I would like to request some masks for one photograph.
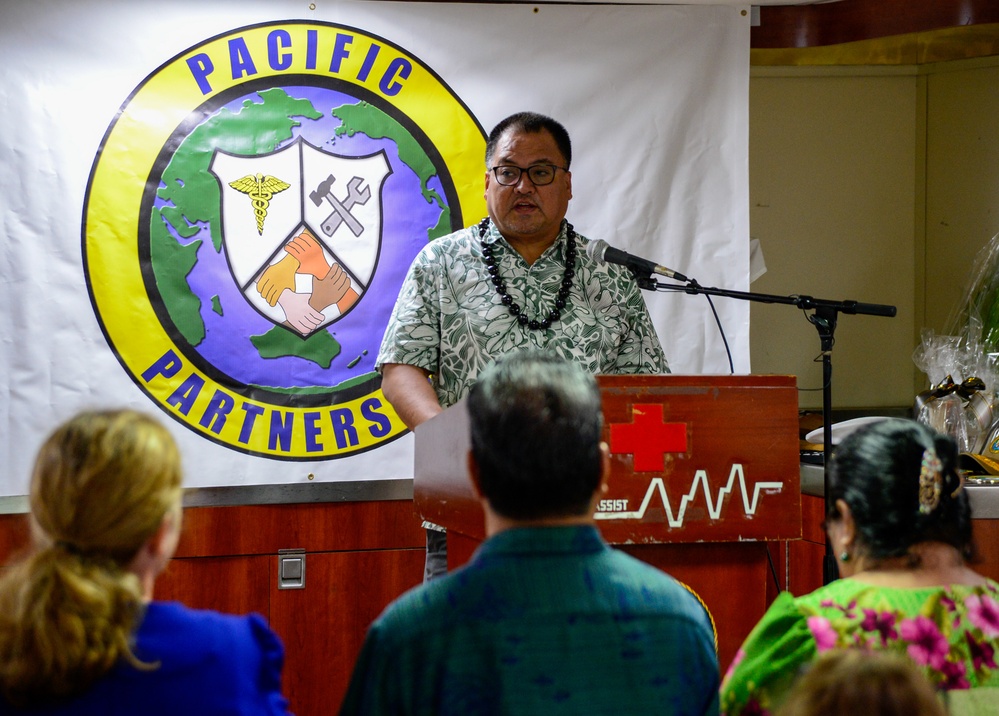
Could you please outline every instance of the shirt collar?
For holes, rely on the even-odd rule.
[[[596,553],[609,548],[595,527],[590,525],[574,525],[572,526],[514,528],[505,530],[491,537],[480,546],[477,555],[482,557],[520,555],[564,554]]]
[[[502,235],[494,222],[490,221],[485,235],[482,240],[485,245],[501,244],[505,250],[516,253],[514,249]],[[560,230],[555,242],[542,253],[542,257],[554,253],[560,258],[564,258],[568,221],[563,219],[560,226]],[[478,224],[472,227],[477,238],[479,230]]]

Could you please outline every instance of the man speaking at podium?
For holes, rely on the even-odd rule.
[[[610,467],[607,445],[602,442],[601,396],[594,377],[578,366],[545,352],[530,350],[506,355],[484,370],[468,397],[470,443],[467,469],[483,506],[487,538],[466,566],[401,596],[371,625],[340,712],[342,716],[387,714],[419,716],[462,714],[668,714],[690,716],[718,714],[719,675],[711,624],[703,607],[685,588],[660,570],[612,548],[600,537],[592,517],[596,501],[603,496]]]
[[[571,142],[563,125],[548,117],[523,111],[501,121],[489,134],[486,150],[485,195],[489,216],[478,224],[430,242],[415,258],[401,289],[376,362],[383,375],[382,392],[404,422],[411,429],[465,397],[481,371],[501,354],[531,348],[543,350],[577,363],[592,374],[662,374],[670,371],[639,288],[627,268],[593,260],[583,249],[589,241],[564,220],[571,194]],[[428,524],[426,580],[446,572],[446,537],[441,528]]]

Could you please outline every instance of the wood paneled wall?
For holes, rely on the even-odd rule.
[[[293,714],[307,716],[337,712],[368,626],[393,599],[422,581],[426,537],[409,499],[392,501],[186,508],[183,532],[176,556],[156,583],[156,599],[181,601],[188,606],[240,614],[256,612],[266,617],[285,645],[286,656],[283,686]],[[305,589],[278,590],[278,549],[306,549]],[[25,515],[0,515],[0,558],[5,564],[28,543],[28,522]]]

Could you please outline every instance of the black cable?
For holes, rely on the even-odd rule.
[[[730,369],[730,374],[734,375],[734,366],[728,342],[717,312],[711,297],[710,295],[705,294],[719,330],[726,352]],[[692,284],[697,282],[691,281]]]
[[[705,293],[704,295],[709,304],[725,348],[727,358],[730,370],[730,374],[734,375],[734,364],[727,338],[719,317],[710,294]],[[673,285],[652,281],[650,287],[653,290],[681,292],[687,291],[688,288],[700,288],[699,284],[694,279],[690,279],[687,285]],[[691,294],[697,291],[690,291]]]
[[[766,542],[764,544],[772,577],[774,581],[776,590],[778,594],[781,592],[781,588],[778,574],[777,574],[774,562],[770,550],[770,543]]]

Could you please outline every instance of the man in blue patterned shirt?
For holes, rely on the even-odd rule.
[[[571,194],[571,143],[565,128],[553,119],[533,113],[519,113],[502,120],[489,135],[486,152],[485,194],[489,217],[478,224],[430,242],[415,259],[401,289],[377,359],[384,395],[410,429],[465,397],[481,371],[501,354],[530,348],[541,349],[578,363],[593,374],[668,373],[667,362],[636,281],[625,267],[599,263],[585,253],[586,240],[564,220]],[[439,528],[428,532],[427,579],[446,572],[446,540]]]
[[[507,355],[482,371],[468,398],[471,439],[468,468],[485,510],[487,538],[468,564],[399,598],[371,625],[340,713],[373,715],[584,714],[717,714],[719,677],[711,624],[705,610],[683,586],[661,571],[609,546],[597,532],[591,517],[609,471],[607,445],[601,442],[601,397],[594,378],[579,366],[545,352],[527,350]]]

